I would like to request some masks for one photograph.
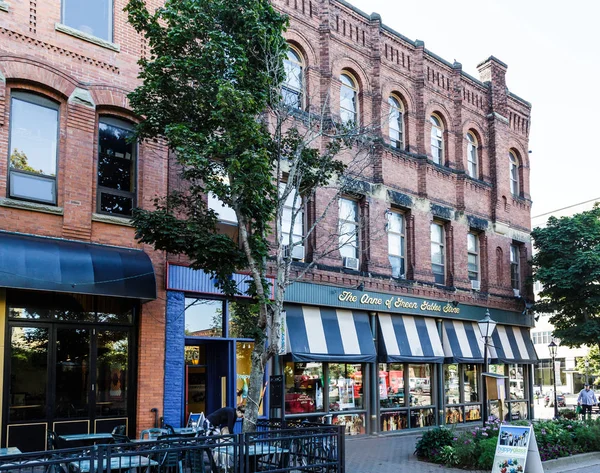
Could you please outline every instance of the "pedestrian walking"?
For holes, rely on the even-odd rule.
[[[592,406],[598,403],[597,399],[593,390],[591,390],[589,384],[585,384],[584,389],[581,390],[578,396],[577,401],[578,405],[581,406],[581,410],[582,418],[585,419],[586,417],[586,413],[588,414],[588,418],[591,418],[591,410]]]

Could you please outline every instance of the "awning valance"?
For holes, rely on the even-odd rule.
[[[337,362],[371,362],[376,360],[376,353],[369,321],[369,317],[366,312],[320,307],[293,305],[285,306],[286,314],[286,339],[287,351],[291,353],[294,361],[305,362],[316,362],[320,361]]]
[[[0,287],[111,296],[149,300],[156,299],[156,285],[153,267],[147,254],[139,250],[85,243],[4,232],[0,232]]]
[[[529,328],[523,327],[503,325],[497,325],[492,335],[492,339],[489,347],[490,353],[490,363],[536,363],[539,361],[531,338]]]
[[[378,314],[379,324],[380,356],[381,362],[408,362],[417,363],[421,362],[434,363],[442,363],[444,359],[444,354],[435,319],[416,316],[402,315]]]
[[[443,345],[445,361],[453,363],[484,363],[484,345],[477,322],[473,322],[454,320],[443,320]]]

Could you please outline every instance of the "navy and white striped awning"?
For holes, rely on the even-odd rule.
[[[380,360],[384,362],[419,362],[442,363],[444,359],[444,353],[436,324],[435,319],[416,316],[402,315],[378,314],[379,324]]]
[[[484,345],[477,322],[453,320],[443,320],[443,347],[446,362],[453,363],[484,363]]]
[[[291,352],[293,360],[301,362],[319,361],[342,362],[371,362],[376,360],[376,352],[367,312],[331,308],[295,305],[286,305],[286,339],[287,351]]]
[[[539,361],[531,338],[529,328],[523,327],[501,325],[497,325],[492,335],[492,340],[489,346],[491,363],[536,363]]]

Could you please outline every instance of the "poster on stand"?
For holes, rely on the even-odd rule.
[[[533,429],[529,426],[523,426],[501,425],[493,464],[492,473],[525,473],[525,467],[530,439]]]

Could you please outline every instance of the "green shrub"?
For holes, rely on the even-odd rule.
[[[477,464],[478,468],[490,471],[493,467],[493,463],[496,450],[497,442],[497,438],[488,438],[479,442],[477,446]]]
[[[451,430],[443,427],[426,431],[421,438],[417,441],[414,454],[424,459],[438,463],[441,462],[440,455],[443,447],[452,445],[454,435]]]
[[[455,466],[459,464],[458,459],[456,455],[455,447],[448,445],[443,447],[438,457],[440,462],[447,466]]]

